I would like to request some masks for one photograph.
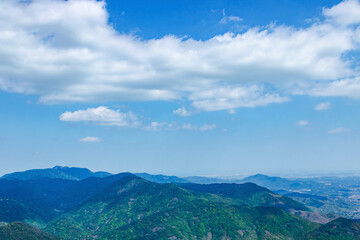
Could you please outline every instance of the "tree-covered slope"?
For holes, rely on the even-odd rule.
[[[93,172],[88,169],[84,168],[68,167],[55,166],[54,168],[41,169],[37,169],[29,170],[21,172],[16,172],[4,175],[2,178],[14,179],[23,180],[29,180],[43,178],[55,178],[71,180],[82,180],[91,177],[106,177],[112,174],[105,172]]]
[[[51,235],[40,230],[23,223],[19,222],[14,222],[4,226],[0,227],[0,239],[5,240],[60,240],[60,238]]]
[[[197,193],[183,189],[173,184],[156,184],[137,177],[127,177],[120,180],[104,191],[91,198],[75,209],[51,221],[45,230],[50,233],[68,239],[183,239],[206,238],[219,239],[223,238],[232,239],[299,239],[303,233],[312,229],[314,224],[275,208],[265,207],[259,207],[255,208],[243,205],[232,205],[219,201],[213,201],[213,196],[203,193]]]
[[[359,240],[360,238],[360,224],[356,221],[344,218],[338,218],[314,230],[307,234],[303,237],[303,240]]]
[[[259,186],[253,183],[235,184],[222,183],[220,184],[184,184],[180,187],[194,191],[208,193],[217,194],[221,196],[230,198],[234,200],[238,203],[240,203],[255,207],[256,206],[270,206],[282,209],[287,211],[294,210],[298,210],[305,211],[309,210],[306,206],[287,197],[282,196],[274,193],[267,189]]]

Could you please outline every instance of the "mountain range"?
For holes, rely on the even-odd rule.
[[[321,191],[339,189],[335,178],[325,179],[287,179],[257,175],[245,179],[231,180],[238,183],[209,183],[214,179],[202,177],[192,179],[203,180],[209,184],[199,184],[190,182],[190,178],[182,178],[174,176],[124,173],[116,174],[94,172],[81,168],[56,167],[49,169],[40,169],[8,174],[0,178],[0,239],[23,239],[28,234],[30,239],[179,239],[358,239],[360,228],[356,221],[344,218],[338,218],[335,214],[320,211],[310,203],[296,199],[312,199],[316,201],[331,201],[332,196],[320,196]],[[354,186],[354,180],[344,178],[341,186]],[[306,186],[312,190],[307,193],[296,191]],[[271,186],[276,192],[271,190],[259,184]],[[248,181],[258,181],[259,185]],[[330,180],[333,185],[327,185]]]

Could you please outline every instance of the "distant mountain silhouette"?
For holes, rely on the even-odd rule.
[[[29,170],[21,172],[16,172],[4,175],[2,178],[12,179],[25,180],[29,180],[43,178],[57,178],[71,180],[82,180],[91,177],[106,177],[112,174],[105,172],[93,172],[86,168],[66,167],[56,166],[52,168],[42,169],[37,169]]]

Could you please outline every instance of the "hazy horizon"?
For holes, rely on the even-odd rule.
[[[93,172],[107,172],[111,174],[117,174],[127,172],[138,174],[139,173],[145,173],[153,175],[157,175],[174,176],[182,178],[187,177],[196,177],[217,178],[226,180],[234,180],[238,179],[239,180],[248,177],[256,175],[265,175],[271,177],[278,177],[292,179],[306,178],[327,177],[360,177],[360,171],[336,172],[300,172],[294,173],[288,172],[290,173],[278,172],[279,173],[273,172],[274,173],[268,172],[259,172],[239,174],[219,175],[202,175],[198,174],[190,175],[181,175],[171,174],[164,172],[139,172],[123,171],[117,172],[107,171],[99,169],[93,170],[95,169],[89,169],[84,166],[83,167],[79,166],[80,167],[68,166],[54,166],[47,168],[38,168],[41,169],[49,169],[57,167],[74,168],[84,168],[89,170]],[[8,172],[4,174],[0,174],[0,177],[13,173],[18,172],[22,172],[30,170],[38,170],[36,169],[22,169],[24,170],[19,170],[12,172]]]

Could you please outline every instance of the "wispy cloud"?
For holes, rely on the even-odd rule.
[[[329,102],[322,102],[324,103],[320,103],[315,106],[315,110],[320,111],[322,111],[327,110],[331,108],[331,103]]]
[[[79,139],[79,142],[92,142],[92,143],[96,142],[100,142],[101,140],[100,138],[96,137],[86,137]]]
[[[205,124],[199,127],[200,132],[201,131],[206,131],[214,129],[217,127],[215,124]]]
[[[215,124],[205,124],[201,126],[193,125],[194,124],[186,123],[188,124],[183,124],[182,129],[188,130],[201,131],[206,131],[214,129],[217,127]]]
[[[59,116],[60,121],[71,122],[84,122],[97,124],[102,125],[110,126],[131,127],[136,127],[142,124],[138,120],[136,115],[131,112],[124,113],[119,110],[113,110],[108,108],[104,106],[100,106],[96,108],[88,108],[84,110],[80,110],[72,112],[65,112]]]
[[[158,122],[154,121],[150,123],[150,124],[143,127],[144,130],[151,131],[169,130],[178,130],[179,128],[178,124],[175,122],[171,123],[165,122]]]
[[[194,111],[190,111],[185,108],[186,107],[183,107],[179,108],[173,111],[174,114],[185,117],[190,116],[195,114],[195,112]]]
[[[169,122],[152,122],[150,125],[146,126],[143,127],[144,130],[151,131],[170,130],[182,130],[201,131],[207,131],[215,129],[217,126],[214,124],[205,124],[200,126],[189,123],[182,124],[182,125],[175,122],[167,123]]]
[[[309,125],[309,121],[305,120],[301,120],[297,122],[297,125],[300,126],[305,126]]]
[[[243,19],[237,16],[231,16],[233,15],[228,16],[226,15],[225,10],[224,8],[222,11],[222,17],[220,21],[218,22],[221,24],[226,24],[230,22],[241,22]]]
[[[338,128],[332,129],[327,132],[331,134],[336,134],[350,132],[351,130],[346,128],[340,127]]]

